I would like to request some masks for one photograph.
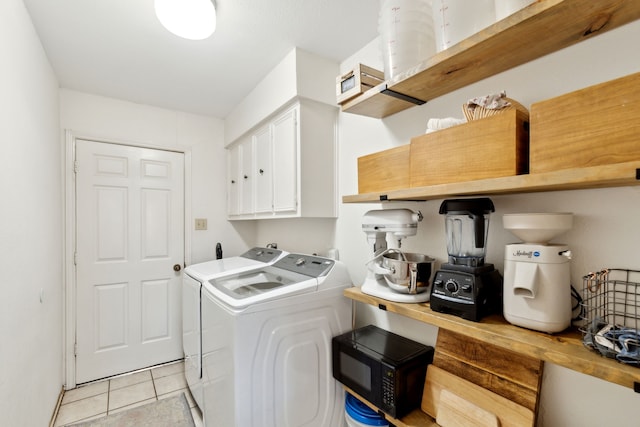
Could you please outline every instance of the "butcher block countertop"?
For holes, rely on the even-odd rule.
[[[362,293],[359,287],[353,287],[343,291],[346,297],[359,302],[372,305],[388,311],[451,331],[518,353],[548,362],[588,375],[631,388],[640,386],[640,368],[629,366],[601,356],[583,346],[581,333],[573,328],[553,335],[526,329],[509,324],[501,315],[494,315],[483,318],[480,322],[467,321],[457,316],[431,311],[429,303],[398,303],[385,300]]]

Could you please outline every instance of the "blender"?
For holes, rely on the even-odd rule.
[[[362,226],[373,254],[373,258],[367,262],[367,275],[361,289],[363,293],[391,301],[411,303],[425,302],[429,300],[430,295],[429,288],[435,271],[433,267],[435,260],[425,255],[400,252],[402,239],[416,234],[418,222],[422,220],[422,214],[408,209],[389,209],[387,210],[370,210],[364,216]],[[392,242],[391,248],[387,245],[388,240]]]
[[[566,244],[552,244],[547,242],[572,228],[573,218],[572,213],[531,213],[527,214],[504,214],[503,219],[503,227],[525,242],[506,245],[504,273],[504,302],[503,311],[505,319],[512,324],[530,329],[550,333],[559,332],[570,326],[572,317],[570,271],[569,261],[571,257],[571,252]]]
[[[443,200],[438,213],[445,215],[445,226],[447,241],[448,263],[443,264],[436,273],[431,292],[431,310],[453,314],[468,320],[477,321],[489,314],[499,311],[502,305],[501,297],[502,291],[502,277],[492,264],[485,263],[486,247],[490,214],[496,210],[490,198],[476,198],[472,199],[457,199]]]

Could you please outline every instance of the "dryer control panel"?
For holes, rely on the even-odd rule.
[[[278,261],[272,266],[315,278],[327,275],[335,264],[334,260],[327,258],[303,254],[289,254]]]

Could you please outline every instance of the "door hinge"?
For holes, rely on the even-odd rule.
[[[74,252],[73,259],[74,266],[75,264],[77,267],[77,252]]]
[[[78,173],[79,165],[78,161],[76,159],[73,164],[73,171],[76,175]]]
[[[78,347],[77,343],[74,343],[74,349],[73,347],[74,356],[77,356],[78,348]]]

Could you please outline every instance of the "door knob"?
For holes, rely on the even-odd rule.
[[[179,272],[181,269],[181,265],[179,264],[175,264],[173,267],[173,269],[174,271]]]

